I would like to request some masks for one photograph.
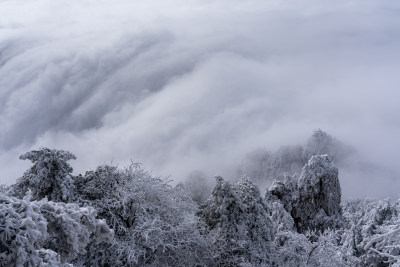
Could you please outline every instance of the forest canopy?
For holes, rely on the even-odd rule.
[[[305,163],[299,172],[283,172],[266,192],[261,192],[257,184],[260,177],[243,177],[234,182],[217,176],[211,192],[204,190],[204,179],[199,175],[191,177],[200,180],[174,185],[169,179],[154,176],[138,163],[133,163],[125,168],[109,165],[102,165],[84,174],[73,175],[69,161],[77,159],[71,152],[46,148],[31,151],[21,155],[20,159],[32,161],[32,165],[13,185],[0,187],[0,266],[396,266],[400,264],[400,201],[372,200],[342,201],[338,167],[334,164],[342,149],[333,152],[331,147],[338,148],[330,138],[328,143],[322,140],[324,132],[317,131],[314,136],[316,140],[300,153],[297,161]],[[293,169],[293,164],[280,163],[281,171],[288,165]],[[293,163],[297,157],[285,157]]]

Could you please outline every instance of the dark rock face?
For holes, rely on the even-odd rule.
[[[298,232],[303,232],[309,229],[323,230],[327,228],[334,228],[338,227],[342,224],[342,220],[340,204],[341,198],[341,190],[338,177],[338,170],[333,164],[333,158],[328,155],[322,155],[320,156],[312,156],[308,163],[303,167],[302,172],[299,178],[287,176],[284,182],[275,182],[267,193],[266,200],[276,201],[280,201],[283,205],[285,209],[293,218]]]

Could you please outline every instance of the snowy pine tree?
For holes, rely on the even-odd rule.
[[[91,207],[81,208],[75,204],[57,203],[45,200],[30,202],[27,198],[21,199],[0,195],[0,266],[69,266],[68,262],[79,255],[85,253],[85,248],[88,244],[92,240],[98,243],[103,242],[110,242],[112,238],[112,232],[103,220],[96,219],[96,211]]]
[[[205,222],[208,227],[207,235],[212,241],[215,248],[214,255],[215,262],[217,266],[236,266],[267,265],[271,264],[272,253],[271,244],[274,235],[272,222],[262,201],[258,188],[247,179],[241,179],[237,184],[232,186],[229,182],[220,177],[217,177],[217,183],[210,197],[204,204],[200,206],[197,215]]]
[[[140,164],[132,164],[128,169],[120,170],[112,166],[100,166],[93,172],[88,172],[85,176],[77,176],[77,187],[81,204],[93,205],[99,212],[100,217],[104,218],[115,232],[115,237],[111,245],[91,245],[88,254],[81,257],[75,262],[79,265],[92,266],[187,266],[203,265],[207,267],[210,263],[209,258],[210,253],[207,240],[200,234],[201,224],[194,215],[196,206],[189,196],[181,186],[175,187],[169,186],[169,181],[162,178],[152,176],[142,168]]]
[[[342,245],[348,249],[350,253],[360,258],[362,264],[368,266],[395,266],[400,265],[400,201],[392,202],[388,200],[383,201],[361,200],[343,203],[343,213],[348,225],[347,229],[342,236],[343,241]]]
[[[24,160],[28,159],[34,164],[29,170],[25,172],[23,176],[17,180],[16,184],[11,187],[11,195],[21,198],[30,190],[34,200],[39,200],[46,197],[50,200],[58,202],[58,201],[67,202],[73,200],[74,196],[74,181],[71,174],[73,170],[71,166],[66,162],[76,158],[73,154],[67,151],[44,148],[28,152],[20,156],[20,159]]]

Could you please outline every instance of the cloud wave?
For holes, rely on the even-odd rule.
[[[261,147],[275,149],[281,145],[303,142],[314,129],[321,128],[342,140],[353,145],[370,160],[398,172],[397,160],[400,156],[400,110],[398,93],[400,58],[400,4],[395,1],[363,0],[326,2],[317,0],[307,1],[194,1],[167,0],[160,3],[156,1],[64,1],[36,0],[32,1],[0,0],[0,152],[1,180],[10,184],[20,175],[26,164],[18,162],[18,155],[30,149],[45,146],[70,150],[78,156],[78,161],[73,164],[79,172],[113,160],[123,165],[132,160],[142,162],[156,173],[182,181],[192,170],[200,169],[208,175],[220,174],[231,177],[246,154]],[[368,196],[398,195],[376,176],[376,187],[368,189]],[[363,178],[356,178],[351,184],[361,186]]]

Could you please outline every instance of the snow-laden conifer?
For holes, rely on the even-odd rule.
[[[76,159],[76,157],[70,152],[62,150],[57,150],[45,148],[41,148],[40,150],[34,150],[26,153],[20,156],[20,159],[24,160],[28,159],[34,164],[29,170],[25,172],[23,176],[17,180],[16,184],[11,187],[11,194],[17,197],[22,198],[30,188],[32,192],[33,200],[38,200],[47,197],[49,200],[59,202],[59,201],[66,202],[73,200],[74,188],[74,182],[71,174],[73,170],[71,166],[66,162],[72,159]]]
[[[227,266],[267,266],[272,263],[272,253],[271,242],[274,238],[273,225],[259,192],[259,188],[246,178],[241,179],[237,184],[233,185],[221,177],[217,177],[217,183],[210,197],[204,204],[199,207],[198,216],[208,225],[207,235],[211,240],[215,248],[213,257],[216,265]]]
[[[140,164],[134,163],[124,170],[111,166],[100,166],[96,170],[77,177],[77,187],[80,203],[94,206],[99,212],[100,217],[104,218],[108,224],[115,232],[115,237],[111,245],[100,245],[92,244],[89,249],[89,253],[79,258],[75,263],[87,266],[210,266],[209,256],[210,252],[207,240],[200,234],[201,224],[194,215],[196,206],[188,194],[184,191],[182,186],[172,187],[166,179],[152,176],[149,172],[145,171]]]
[[[371,266],[386,265],[396,266],[400,264],[400,201],[392,202],[388,200],[381,201],[363,200],[353,201],[344,203],[343,208],[344,215],[348,223],[348,229],[342,236],[342,242],[344,247],[348,248],[351,253],[358,256],[361,260],[362,264]]]
[[[73,259],[79,255],[85,253],[85,248],[91,240],[98,242],[109,242],[112,238],[112,233],[103,220],[96,219],[96,212],[92,207],[82,208],[75,204],[56,203],[45,199],[31,202],[26,198],[22,199],[0,195],[0,266],[69,266],[68,261]]]

